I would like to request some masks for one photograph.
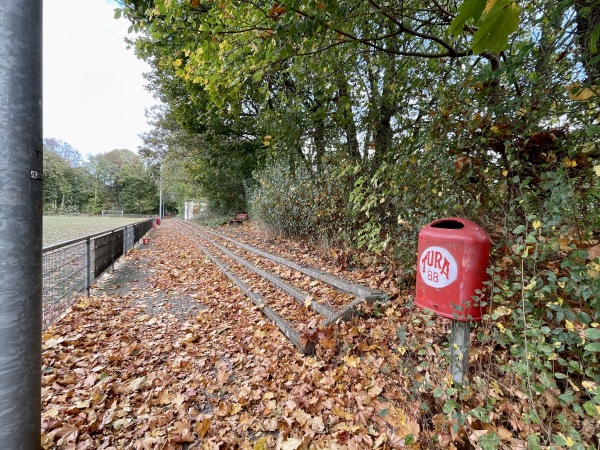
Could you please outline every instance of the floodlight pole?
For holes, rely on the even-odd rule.
[[[29,449],[40,448],[42,293],[42,64],[42,0],[0,0],[0,256],[0,448],[4,450]]]
[[[162,221],[163,215],[163,211],[162,190],[162,177],[163,163],[161,158],[160,167],[159,190],[159,217]]]

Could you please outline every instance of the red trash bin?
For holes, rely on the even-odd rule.
[[[468,220],[460,218],[449,218],[435,221],[425,227],[419,232],[415,306],[428,309],[441,316],[461,321],[480,321],[487,307],[481,304],[485,299],[484,282],[488,280],[487,272],[490,244],[490,239],[484,230],[476,224]]]
[[[157,217],[156,220],[157,225],[160,225],[161,223],[161,218],[159,217]]]

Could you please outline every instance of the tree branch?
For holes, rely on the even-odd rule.
[[[430,34],[419,32],[407,27],[386,11],[378,4],[373,0],[368,0],[370,4],[380,11],[383,16],[387,18],[399,27],[399,29],[403,32],[413,36],[419,37],[423,39],[432,41],[438,44],[446,49],[450,55],[455,57],[459,55],[458,51],[448,43],[441,39],[436,36]]]
[[[448,50],[447,52],[433,53],[422,52],[404,51],[396,49],[387,48],[375,43],[376,40],[382,39],[382,37],[376,38],[362,38],[340,29],[332,26],[323,21],[321,23],[328,29],[348,38],[348,40],[358,42],[375,50],[391,55],[413,57],[419,57],[433,59],[446,58],[448,57],[453,58],[467,56],[470,52],[459,52],[447,43],[440,39],[434,36],[412,30],[407,28],[402,25],[398,33],[392,34],[395,35],[405,33],[433,41],[438,43]],[[316,18],[299,9],[293,9],[293,11],[302,16],[315,21]]]

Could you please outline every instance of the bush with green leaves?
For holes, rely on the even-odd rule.
[[[261,222],[273,232],[289,236],[314,239],[322,242],[341,243],[340,234],[343,235],[346,227],[347,219],[344,213],[344,197],[341,186],[322,182],[322,179],[315,178],[313,173],[309,172],[303,164],[296,164],[291,169],[289,163],[278,160],[274,160],[263,169],[255,174],[258,184],[249,193],[250,214],[253,219]]]

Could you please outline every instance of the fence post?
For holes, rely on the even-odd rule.
[[[29,449],[40,448],[42,295],[42,150],[42,0],[0,0],[0,143],[0,275],[0,448],[4,450]]]
[[[112,264],[111,265],[111,271],[115,272],[114,271],[115,255],[115,234],[114,229],[111,233],[110,239],[111,245],[110,244],[111,252],[111,260]]]
[[[86,259],[85,270],[86,270],[85,274],[86,292],[86,296],[88,297],[90,296],[91,276],[90,278],[91,262],[91,239],[87,237],[86,242]]]

